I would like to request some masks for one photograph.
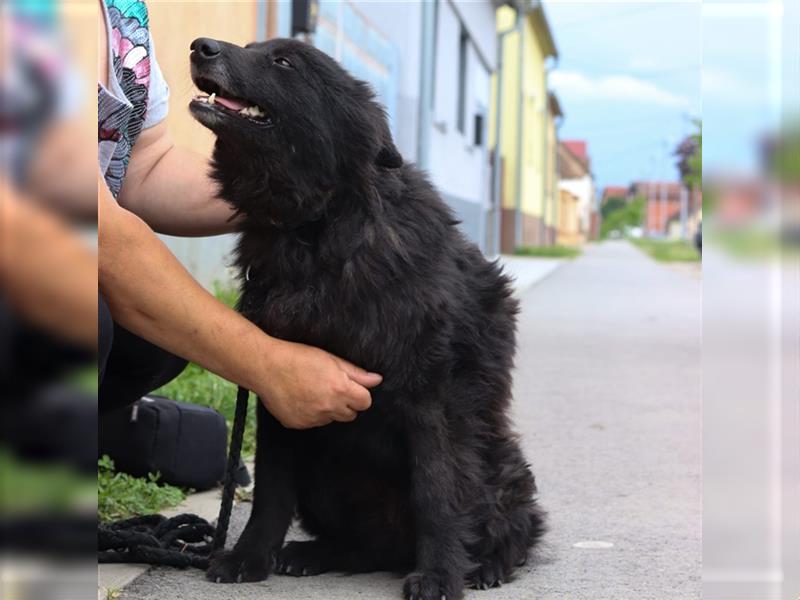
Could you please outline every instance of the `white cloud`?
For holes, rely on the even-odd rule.
[[[704,98],[716,102],[723,101],[727,104],[757,104],[765,100],[763,82],[755,82],[747,83],[737,76],[727,71],[710,67],[704,67],[702,73],[702,90]]]
[[[550,76],[550,81],[559,94],[565,97],[574,97],[590,100],[609,100],[655,104],[672,107],[688,108],[691,104],[686,97],[674,94],[659,87],[647,81],[626,75],[613,75],[595,78],[591,78],[581,73],[574,71],[554,71]]]

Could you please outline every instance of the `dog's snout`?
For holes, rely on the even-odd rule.
[[[216,40],[209,38],[197,38],[190,44],[190,50],[199,54],[202,58],[209,59],[217,57],[221,52],[221,45]]]

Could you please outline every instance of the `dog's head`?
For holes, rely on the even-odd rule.
[[[330,57],[310,45],[292,39],[278,39],[242,46],[200,37],[191,44],[191,72],[194,83],[203,92],[192,100],[190,109],[195,118],[215,133],[218,139],[215,160],[224,195],[244,213],[284,222],[301,222],[318,219],[342,181],[367,169],[399,168],[403,161],[392,141],[384,111],[376,102],[368,85],[353,78]],[[247,181],[246,189],[233,190],[235,176],[251,179],[256,172],[263,181]],[[269,200],[255,190],[266,185],[272,193]]]

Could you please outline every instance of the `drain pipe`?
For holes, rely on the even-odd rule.
[[[517,124],[518,128],[516,140],[516,154],[517,158],[516,173],[515,208],[515,228],[514,245],[515,249],[522,245],[523,230],[522,215],[522,195],[523,151],[522,140],[525,129],[524,124],[524,104],[525,88],[524,84],[525,76],[525,33],[523,29],[523,22],[520,9],[518,9],[516,26],[519,33],[519,45],[518,65],[519,81],[517,115]]]
[[[551,167],[549,159],[548,147],[549,125],[548,121],[549,109],[549,76],[552,65],[545,65],[544,78],[544,100],[541,112],[544,133],[543,138],[542,167],[542,193],[541,212],[540,243],[543,245],[549,245],[549,238],[546,219],[551,198],[548,192],[549,169]],[[555,224],[555,213],[552,220]]]
[[[493,157],[493,190],[495,213],[494,223],[493,248],[495,256],[499,256],[501,252],[501,237],[502,231],[501,224],[503,207],[501,194],[502,190],[501,165],[502,137],[503,94],[504,56],[504,44],[507,36],[516,32],[521,33],[522,16],[521,11],[517,8],[515,23],[512,27],[497,34],[497,62],[496,83],[497,89],[495,111],[495,149]]]
[[[433,83],[435,64],[434,56],[435,52],[435,34],[436,2],[429,1],[421,3],[421,16],[422,20],[419,113],[416,162],[421,169],[426,170],[430,167],[430,143],[432,120]]]
[[[552,182],[553,188],[552,193],[552,197],[554,221],[554,244],[558,245],[558,235],[560,215],[560,192],[559,185],[560,177],[559,172],[560,168],[559,143],[560,129],[563,123],[563,117],[556,117],[554,125],[554,149],[555,151]]]

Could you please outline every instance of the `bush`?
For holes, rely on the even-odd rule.
[[[636,198],[631,202],[608,213],[603,219],[600,232],[601,239],[606,239],[612,231],[618,231],[623,235],[629,228],[641,226],[644,220],[645,208],[645,198]]]
[[[158,483],[159,474],[149,474],[147,478],[138,478],[124,473],[116,472],[113,461],[105,454],[98,462],[97,494],[98,508],[98,515],[101,521],[110,521],[140,515],[156,513],[162,509],[180,504],[191,490],[185,490],[171,485]]]
[[[539,257],[560,258],[575,258],[581,254],[581,250],[575,247],[561,246],[524,246],[516,249],[514,254],[521,256]]]

